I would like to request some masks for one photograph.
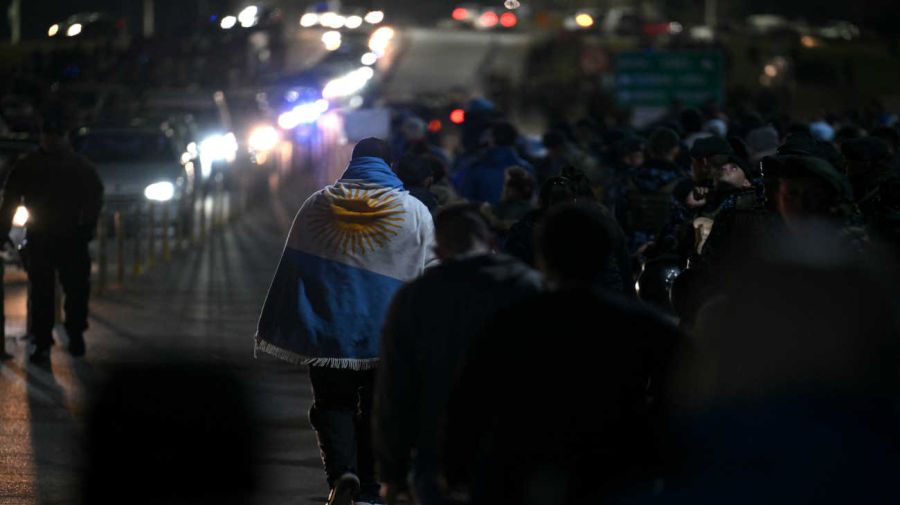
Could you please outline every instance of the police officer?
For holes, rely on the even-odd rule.
[[[83,333],[87,328],[90,270],[89,243],[93,238],[102,205],[103,186],[93,166],[83,157],[74,153],[68,143],[61,118],[49,117],[42,122],[39,150],[22,158],[13,168],[6,182],[0,207],[0,237],[8,237],[14,213],[23,204],[30,213],[23,257],[29,280],[29,314],[32,338],[29,348],[29,360],[34,363],[47,362],[49,358],[54,323],[55,281],[57,273],[65,294],[65,326],[69,339],[69,352],[76,357],[85,353]]]

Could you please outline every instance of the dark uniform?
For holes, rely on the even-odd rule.
[[[69,350],[74,355],[84,354],[83,332],[87,329],[88,303],[90,287],[90,259],[87,245],[93,239],[102,204],[103,186],[94,168],[87,160],[66,147],[51,151],[43,150],[25,156],[15,165],[6,182],[0,212],[0,237],[8,236],[14,214],[19,204],[27,207],[30,214],[23,257],[29,280],[29,319],[34,346],[30,355],[33,361],[45,359],[53,342],[55,277],[57,273],[65,293],[65,327],[70,338]]]

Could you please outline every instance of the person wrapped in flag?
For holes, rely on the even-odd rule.
[[[390,146],[380,139],[370,138],[357,143],[343,177],[308,198],[296,216],[279,265],[262,310],[256,336],[256,349],[295,364],[308,364],[314,399],[309,418],[317,434],[330,491],[329,503],[376,502],[378,494],[370,438],[370,418],[375,371],[380,344],[380,335],[389,304],[395,292],[405,283],[416,278],[436,260],[433,249],[434,235],[432,217],[425,205],[408,193],[390,167]]]

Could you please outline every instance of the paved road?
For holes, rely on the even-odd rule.
[[[488,70],[500,72],[511,76],[516,83],[523,77],[523,63],[531,37],[524,33],[479,32],[439,29],[412,28],[401,30],[399,41],[401,55],[395,64],[391,78],[384,91],[385,98],[395,101],[407,101],[420,94],[446,93],[456,86],[468,90],[475,96],[483,93],[481,77]]]
[[[114,366],[164,361],[193,356],[233,372],[251,387],[261,418],[258,429],[262,439],[262,465],[265,477],[257,504],[295,504],[322,503],[326,491],[314,435],[306,418],[311,398],[305,370],[261,355],[257,361],[252,358],[252,339],[259,310],[281,252],[285,231],[306,193],[298,190],[292,198],[272,202],[211,237],[204,247],[155,268],[143,278],[93,301],[87,357],[73,360],[60,345],[54,346],[50,368],[26,365],[24,343],[15,339],[6,341],[15,358],[0,364],[0,505],[61,504],[75,503],[84,454],[80,444],[84,431],[88,394]],[[18,299],[11,300],[9,330],[13,337],[24,332],[24,300],[20,287]],[[56,340],[65,341],[61,333]]]

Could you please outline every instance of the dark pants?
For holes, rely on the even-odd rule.
[[[60,238],[29,234],[25,254],[25,260],[29,283],[29,308],[30,330],[37,346],[52,346],[52,331],[55,321],[55,282],[57,273],[65,295],[65,328],[70,337],[81,336],[88,327],[88,308],[90,289],[90,275],[91,263],[88,248],[88,241],[80,238]]]
[[[359,476],[361,486],[360,495],[377,496],[379,488],[375,475],[371,438],[371,419],[375,370],[359,371],[310,366],[309,372],[314,398],[314,402],[309,414],[310,421],[316,432],[329,486],[333,487],[336,480],[347,471]]]

